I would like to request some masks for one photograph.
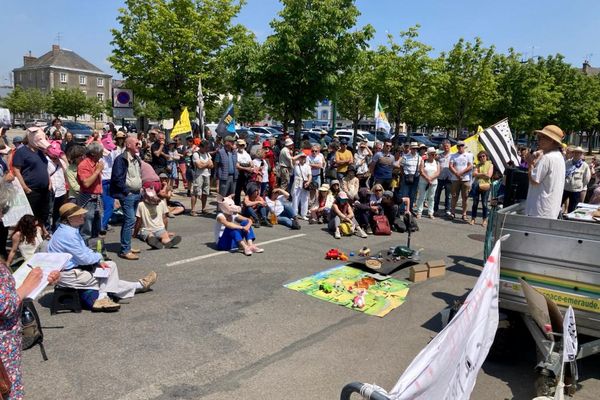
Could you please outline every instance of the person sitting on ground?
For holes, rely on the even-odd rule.
[[[394,193],[391,191],[384,191],[379,205],[383,213],[388,220],[389,224],[392,229],[402,233],[406,231],[405,224],[401,221],[399,221],[399,207],[396,203]],[[410,197],[403,197],[400,199],[404,206],[403,208],[405,217],[407,216],[411,216],[410,211]],[[415,224],[416,227],[416,221]]]
[[[217,195],[217,202],[220,212],[217,214],[214,235],[217,249],[223,251],[230,251],[239,248],[246,256],[250,256],[254,253],[261,253],[265,250],[254,245],[255,235],[252,226],[252,220],[239,214],[241,211],[240,206],[234,205],[233,194],[227,197]]]
[[[8,266],[12,265],[18,250],[22,257],[25,261],[30,258],[43,247],[43,242],[45,239],[49,239],[50,236],[43,224],[41,224],[33,215],[25,214],[18,222],[14,230],[12,237],[12,246],[8,255],[6,262]]]
[[[309,209],[310,217],[309,224],[316,224],[327,223],[330,210],[333,203],[335,199],[330,192],[330,188],[328,184],[323,184],[318,188],[317,197],[317,201],[315,205]]]
[[[340,181],[336,179],[335,179],[331,181],[330,186],[330,191],[332,195],[334,198],[337,197],[341,190],[340,183]]]
[[[377,190],[377,195],[373,194],[365,187],[359,189],[356,200],[354,200],[353,205],[356,220],[361,228],[368,234],[372,234],[372,230],[371,226],[373,223],[372,219],[373,215],[379,214],[381,210],[379,205],[380,201],[372,202],[371,199],[374,196],[381,196],[383,192],[383,188],[381,184],[377,184],[373,186],[373,190]]]
[[[359,179],[356,176],[356,170],[354,165],[349,165],[346,174],[342,180],[340,185],[342,190],[346,193],[351,201],[358,199],[358,193],[360,185]]]
[[[345,192],[340,192],[336,198],[331,208],[328,225],[330,231],[334,233],[334,237],[337,239],[341,239],[341,230],[340,226],[342,223],[351,225],[348,228],[348,233],[350,234],[354,233],[362,238],[366,238],[368,236],[358,224],[354,216],[354,213],[352,207],[348,201],[348,197]]]
[[[155,249],[172,248],[181,242],[181,237],[176,235],[172,236],[167,230],[167,223],[168,209],[165,201],[160,199],[152,187],[147,189],[142,189],[142,195],[143,201],[139,203],[136,213],[136,224],[134,230],[134,235]]]
[[[161,190],[157,193],[159,197],[165,201],[168,208],[168,217],[172,218],[185,212],[185,206],[181,202],[177,201],[171,199],[173,195],[173,191],[172,187],[169,183],[170,179],[167,174],[163,173],[159,175],[161,186]]]
[[[86,210],[72,203],[66,203],[60,209],[61,223],[48,244],[48,252],[53,253],[69,253],[72,257],[60,274],[59,285],[65,287],[77,289],[89,289],[98,291],[98,297],[93,304],[92,311],[117,311],[121,305],[109,299],[108,294],[118,299],[131,298],[137,292],[146,292],[157,282],[157,274],[153,271],[137,282],[132,282],[120,280],[117,265],[111,261],[103,262],[101,254],[94,251],[87,247],[78,229],[84,222]],[[108,277],[104,278],[95,277],[94,274],[97,268],[110,271]]]
[[[260,194],[259,184],[255,182],[250,182],[247,186],[245,191],[246,195],[243,200],[243,210],[242,215],[247,218],[251,218],[253,221],[253,226],[258,229],[261,225],[271,227],[273,226],[268,219],[267,215],[268,213],[268,208],[264,199]]]
[[[281,188],[277,188],[273,189],[269,189],[265,198],[268,207],[271,213],[275,214],[277,223],[298,231],[301,227],[297,220],[297,216],[288,200],[290,196],[289,193]]]

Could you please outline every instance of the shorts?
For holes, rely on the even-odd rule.
[[[469,181],[460,181],[456,180],[458,181],[452,181],[451,188],[451,192],[453,197],[457,197],[460,193],[462,197],[463,196],[467,196],[470,190],[471,186],[471,182]]]
[[[206,195],[210,195],[210,176],[205,176],[201,175],[196,177],[195,177],[192,183],[192,194],[195,196]]]
[[[167,232],[163,227],[159,229],[152,232],[143,229],[139,231],[138,238],[144,241],[146,241],[148,237],[152,235],[153,236],[159,238],[164,234]]]

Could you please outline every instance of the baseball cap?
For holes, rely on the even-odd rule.
[[[465,146],[465,142],[463,141],[458,141],[456,145],[457,147],[461,146]]]
[[[235,142],[235,138],[233,136],[229,135],[225,137],[224,141],[227,142]]]

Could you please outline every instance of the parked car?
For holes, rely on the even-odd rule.
[[[26,120],[24,125],[26,129],[27,128],[34,127],[39,127],[43,128],[49,125],[50,124],[49,121],[41,119],[29,119],[31,120]]]
[[[387,133],[383,131],[370,131],[368,132],[376,136],[377,141],[383,142],[391,140],[392,136],[392,134],[391,133]]]
[[[354,138],[354,130],[350,129],[340,129],[335,132],[334,137],[340,138],[346,138],[351,146]],[[367,139],[368,145],[369,147],[373,147],[376,139],[376,137],[370,133],[366,131],[358,130],[357,133],[357,138],[359,141],[363,139]]]
[[[436,145],[438,148],[440,144],[441,145],[444,140],[448,140],[452,146],[456,145],[456,144],[458,141],[452,138],[445,139],[447,138],[444,136],[434,136],[429,138],[430,141],[436,144]]]
[[[250,127],[249,129],[254,132],[266,138],[273,137],[271,136],[282,134],[277,130],[273,128],[264,126],[266,127]]]
[[[62,126],[72,133],[74,138],[74,142],[79,144],[84,143],[91,135],[92,137],[93,132],[92,128],[84,124],[72,121],[62,120]]]
[[[312,132],[308,133],[308,139],[311,144],[320,144],[321,142],[321,134],[317,132]],[[329,145],[329,144],[332,140],[332,139],[329,135],[324,135],[324,139],[326,144]]]

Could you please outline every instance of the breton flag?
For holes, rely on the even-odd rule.
[[[375,130],[383,129],[387,133],[389,133],[391,129],[390,123],[389,123],[386,115],[379,101],[379,96],[377,95],[374,115],[375,121]]]
[[[223,115],[216,128],[216,132],[218,136],[224,137],[229,136],[235,136],[236,134],[235,126],[234,109],[233,103],[230,104]]]
[[[388,396],[391,400],[438,399],[468,400],[474,387],[478,373],[494,340],[499,320],[498,298],[499,284],[499,267],[501,240],[497,241],[474,287],[452,320],[416,357],[405,371]]]
[[[493,162],[495,168],[503,174],[508,165],[511,160],[514,166],[518,166],[520,162],[520,158],[515,147],[507,118],[487,128],[479,134],[479,140],[489,155],[490,160]]]
[[[202,91],[201,78],[199,77],[197,97],[196,116],[196,121],[198,125],[201,138],[204,138],[205,114],[204,107],[204,100]]]

